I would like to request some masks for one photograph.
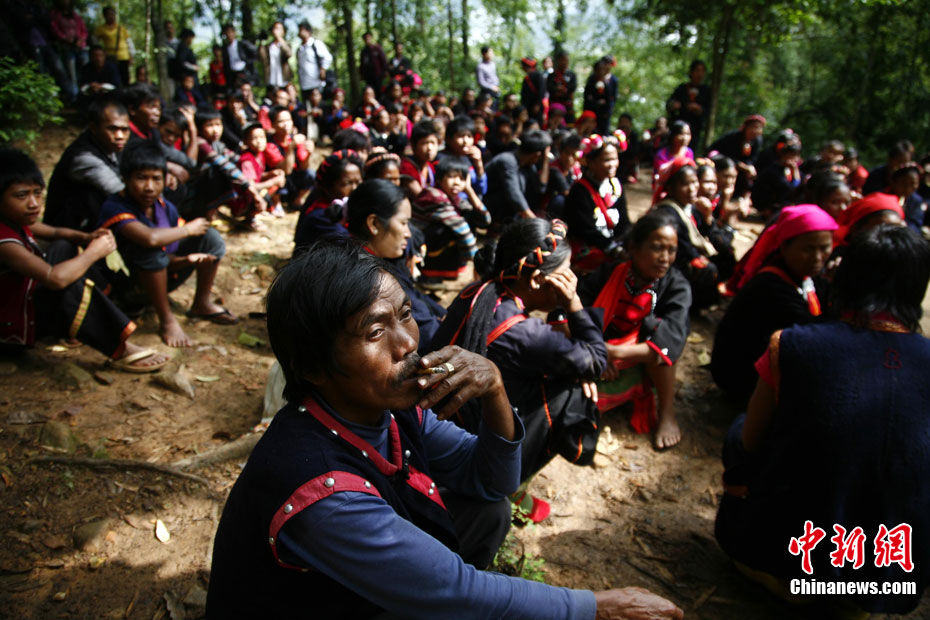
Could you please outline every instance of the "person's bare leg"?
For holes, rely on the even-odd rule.
[[[167,289],[167,271],[163,269],[158,271],[139,271],[137,276],[145,291],[153,305],[159,320],[160,326],[159,332],[162,339],[168,346],[177,347],[191,347],[192,342],[182,329],[178,321],[171,312]]]
[[[681,438],[681,432],[677,422],[674,404],[676,365],[669,366],[661,364],[657,366],[647,366],[647,372],[656,389],[658,402],[658,426],[655,434],[654,445],[657,449],[668,448],[677,444]]]
[[[219,266],[219,260],[213,260],[199,263],[195,266],[196,276],[196,286],[194,298],[191,308],[191,313],[199,315],[209,315],[223,312],[224,308],[211,300],[212,289]]]

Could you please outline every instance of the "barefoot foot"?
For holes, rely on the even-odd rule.
[[[133,368],[141,370],[159,368],[163,366],[170,360],[169,356],[159,352],[153,354],[134,361],[129,364]],[[124,354],[120,356],[117,360],[121,360],[144,350],[146,348],[127,342],[124,348]]]
[[[172,316],[170,320],[165,322],[160,329],[160,336],[165,344],[172,347],[190,347],[192,342],[182,329],[176,319]]]
[[[654,440],[654,446],[657,450],[661,450],[669,448],[679,443],[681,439],[681,431],[674,414],[659,416],[659,421]]]

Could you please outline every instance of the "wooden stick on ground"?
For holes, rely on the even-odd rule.
[[[152,471],[192,481],[209,487],[209,481],[203,477],[181,471],[173,467],[143,461],[123,459],[99,459],[76,457],[69,457],[49,455],[31,458],[29,463],[50,463],[88,467],[94,469],[105,469],[109,468],[145,470]]]

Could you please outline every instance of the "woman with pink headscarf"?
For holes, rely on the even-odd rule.
[[[757,376],[754,364],[766,349],[772,333],[792,325],[810,323],[823,313],[814,279],[820,275],[833,247],[834,232],[839,226],[828,213],[815,205],[798,205],[784,208],[776,222],[766,230],[752,249],[742,276],[744,282],[719,325],[714,344],[711,369],[714,380],[724,391],[743,401],[748,400],[756,384]]]

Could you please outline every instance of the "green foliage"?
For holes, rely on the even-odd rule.
[[[53,78],[47,74],[40,73],[36,64],[32,62],[18,65],[10,58],[0,58],[0,82],[3,86],[0,90],[0,142],[7,143],[21,139],[30,145],[34,144],[42,127],[48,123],[60,123],[62,119],[58,116],[62,106],[58,96],[59,90]]]
[[[530,553],[525,553],[523,544],[511,531],[498,551],[492,563],[491,569],[506,575],[519,577],[530,580],[545,583],[545,560]],[[514,523],[518,524],[524,527],[533,527],[532,521],[528,517],[526,512],[515,504],[511,504],[511,512]]]

